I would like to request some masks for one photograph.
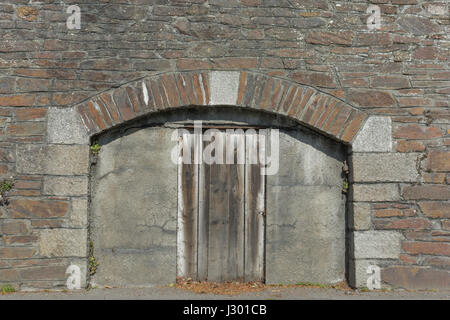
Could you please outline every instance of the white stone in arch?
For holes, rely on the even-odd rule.
[[[70,144],[89,145],[89,137],[78,113],[73,107],[67,108],[60,108],[52,107],[48,109],[47,122],[47,135],[49,143],[60,144]]]
[[[364,125],[358,133],[352,145],[353,152],[392,152],[392,125],[390,117],[378,116],[370,116],[367,120]]]
[[[210,105],[236,105],[238,94],[239,84],[240,72],[216,71],[210,72]]]

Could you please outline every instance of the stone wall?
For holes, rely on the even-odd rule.
[[[449,288],[450,242],[450,177],[449,142],[450,48],[449,6],[447,1],[396,0],[346,1],[304,0],[131,0],[87,1],[0,1],[0,124],[2,131],[0,146],[0,173],[3,179],[13,177],[15,184],[9,195],[9,204],[0,207],[0,284],[12,284],[22,289],[39,287],[54,288],[66,284],[65,270],[70,263],[78,264],[85,276],[87,267],[89,137],[134,118],[164,108],[189,104],[202,105],[231,104],[259,108],[295,117],[300,123],[352,147],[351,168],[350,256],[349,279],[354,285],[365,286],[366,265],[381,265],[384,284],[409,288]],[[74,3],[81,8],[81,30],[68,30],[66,8]],[[374,3],[381,9],[381,28],[368,31],[366,9]],[[210,78],[212,70],[235,71],[228,84]],[[154,98],[154,109],[148,105]]]

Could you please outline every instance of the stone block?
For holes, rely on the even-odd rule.
[[[71,224],[72,227],[85,227],[87,226],[88,218],[88,203],[87,199],[83,199],[73,198],[72,201],[72,208],[70,216]]]
[[[18,173],[29,174],[69,175],[83,175],[88,173],[89,167],[89,146],[73,145],[42,145],[25,144],[17,146],[17,160],[16,167]]]
[[[232,72],[214,71],[210,73],[210,92],[211,94],[210,105],[236,105],[237,98],[238,94],[240,72]]]
[[[412,182],[418,180],[418,172],[416,168],[416,164],[419,154],[413,153],[354,153],[352,156],[352,180],[355,182]]]
[[[47,195],[68,196],[76,196],[87,195],[88,191],[88,177],[79,176],[71,177],[50,176],[46,176],[44,179],[43,190],[43,194]]]
[[[78,114],[74,108],[57,108],[53,107],[48,109],[47,132],[48,142],[58,144],[80,144],[85,145],[89,144],[89,138]]]
[[[354,258],[359,259],[398,259],[401,251],[401,240],[403,237],[401,233],[394,231],[355,231],[353,234],[353,249]]]
[[[354,230],[367,230],[370,228],[371,224],[371,213],[370,204],[366,203],[353,203],[353,207],[351,211],[352,215],[353,222],[353,226]]]
[[[386,201],[396,201],[400,200],[400,196],[399,191],[397,184],[361,184],[356,184],[356,183],[352,185],[353,201],[357,202]]]
[[[361,128],[356,137],[353,143],[352,148],[353,152],[390,152],[392,149],[392,126],[390,117],[372,116],[367,119],[367,120],[363,127]]]
[[[46,257],[87,257],[87,229],[47,229],[40,232],[40,241],[39,245],[40,249],[40,255]]]

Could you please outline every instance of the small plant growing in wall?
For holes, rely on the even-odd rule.
[[[98,155],[101,149],[101,147],[96,141],[90,148],[90,150],[92,154],[91,162],[94,164],[97,162]]]
[[[14,183],[13,179],[5,179],[1,181],[0,186],[0,205],[6,205],[9,203],[8,198],[8,192],[13,188],[14,184]]]
[[[5,286],[1,286],[0,290],[1,294],[3,294],[12,293],[16,291],[14,287],[10,285],[3,285]]]
[[[94,256],[94,248],[93,241],[90,241],[89,244],[89,256],[88,260],[89,266],[88,264],[89,270],[89,275],[91,276],[95,274],[98,266],[99,264]]]
[[[93,155],[98,155],[99,151],[100,153],[101,147],[98,143],[96,143],[94,144],[90,147],[90,149]]]

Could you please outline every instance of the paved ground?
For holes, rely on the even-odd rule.
[[[0,300],[23,300],[27,299],[40,300],[94,300],[135,299],[148,299],[155,300],[159,299],[176,300],[216,300],[243,299],[282,300],[297,299],[301,300],[306,299],[330,299],[361,300],[386,299],[390,300],[403,299],[414,299],[427,300],[431,299],[440,300],[450,300],[450,291],[441,292],[427,291],[415,291],[363,292],[352,290],[347,291],[334,289],[310,288],[299,287],[291,288],[272,288],[259,292],[254,292],[234,295],[199,294],[177,288],[161,287],[155,287],[151,288],[122,288],[82,290],[75,292],[22,292],[0,295]]]

